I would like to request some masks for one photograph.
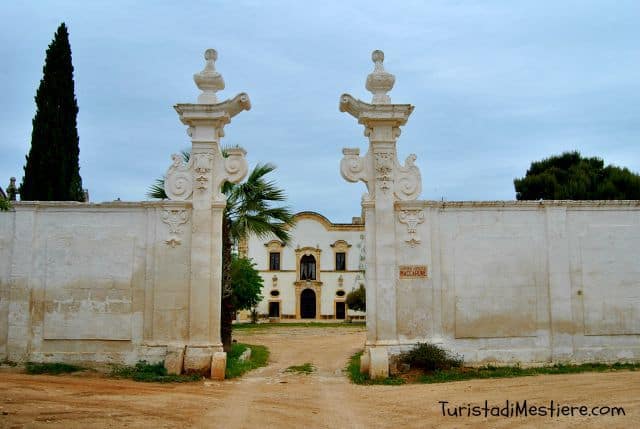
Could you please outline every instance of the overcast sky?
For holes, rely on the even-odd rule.
[[[58,25],[64,21],[69,28],[75,71],[81,174],[92,201],[143,200],[149,185],[169,168],[171,154],[191,145],[172,105],[196,100],[198,93],[191,76],[203,68],[203,51],[211,46],[219,51],[217,67],[225,79],[226,89],[218,95],[227,99],[243,91],[249,94],[253,109],[239,114],[227,128],[223,144],[244,146],[250,163],[273,162],[279,167],[273,177],[287,191],[292,209],[318,211],[337,223],[359,214],[364,185],[348,183],[339,176],[342,147],[368,148],[361,124],[338,109],[339,95],[346,92],[370,102],[364,83],[372,69],[371,50],[383,49],[386,69],[397,76],[391,102],[412,104],[416,107],[397,144],[400,160],[414,152],[423,177],[423,199],[468,200],[515,200],[513,178],[523,176],[532,161],[573,149],[640,172],[640,1],[626,1],[365,1],[277,2],[255,1],[2,1],[0,35],[0,185],[6,187],[10,175],[22,178],[24,159],[29,150],[35,95],[41,76],[46,49]]]

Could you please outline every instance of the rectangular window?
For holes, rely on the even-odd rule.
[[[335,261],[336,271],[345,271],[346,269],[346,254],[343,252],[336,252],[335,257]]]
[[[278,252],[272,252],[270,253],[269,264],[269,270],[274,271],[276,271],[280,270],[280,253]]]

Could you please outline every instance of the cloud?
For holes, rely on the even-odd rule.
[[[344,92],[369,101],[363,82],[371,70],[370,51],[385,49],[387,69],[397,75],[391,100],[417,106],[398,142],[399,159],[416,152],[422,173],[425,199],[514,199],[513,178],[524,174],[531,161],[573,149],[640,172],[640,86],[639,9],[635,2],[547,1],[500,2],[450,1],[406,1],[389,6],[382,2],[218,2],[198,1],[177,5],[173,2],[114,2],[14,2],[4,6],[5,24],[0,29],[0,108],[0,184],[20,175],[29,144],[35,106],[33,99],[41,74],[44,53],[58,24],[65,20],[70,29],[79,112],[81,173],[94,201],[144,199],[147,187],[167,170],[170,154],[190,145],[184,129],[172,107],[177,102],[193,102],[198,95],[191,76],[203,67],[202,52],[210,46],[219,50],[218,68],[226,80],[225,98],[246,90],[254,108],[237,116],[227,128],[224,143],[245,146],[251,163],[272,161],[278,165],[274,177],[287,192],[294,210],[316,210],[336,221],[347,221],[358,212],[364,185],[347,183],[338,174],[342,147],[368,148],[360,124],[338,109],[338,96]]]

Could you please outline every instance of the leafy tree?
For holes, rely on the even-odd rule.
[[[37,110],[33,120],[31,146],[24,168],[24,176],[20,188],[21,200],[84,201],[84,196],[79,169],[79,140],[76,119],[78,108],[74,92],[73,68],[67,28],[63,22],[57,30],[53,40],[47,50],[42,80],[35,96]]]
[[[560,155],[533,162],[523,178],[514,180],[517,200],[536,200],[540,199],[557,200],[567,199],[576,200],[601,200],[640,199],[640,175],[633,173],[626,168],[609,165],[605,167],[602,159],[596,157],[590,158],[584,158],[577,152],[567,152]]]
[[[358,311],[366,311],[366,290],[364,285],[360,284],[359,288],[351,291],[347,294],[346,301],[348,308]]]
[[[256,269],[254,263],[249,259],[232,254],[232,261],[230,270],[231,284],[233,291],[231,298],[231,303],[236,310],[248,310],[257,305],[262,299],[261,291],[263,284],[263,280]]]

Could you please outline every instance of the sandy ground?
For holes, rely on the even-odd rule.
[[[239,341],[267,345],[271,351],[270,365],[254,371],[237,381],[216,382],[208,381],[185,384],[159,385],[104,378],[98,375],[32,376],[5,370],[0,372],[0,428],[37,427],[60,428],[115,427],[305,428],[383,428],[390,427],[413,428],[436,427],[452,428],[467,427],[574,427],[579,428],[614,427],[640,427],[640,372],[592,373],[469,381],[431,385],[387,386],[359,386],[350,384],[342,371],[349,356],[358,350],[364,342],[364,332],[357,328],[295,328],[291,327],[257,332],[243,332],[235,336]],[[527,400],[529,405],[547,405],[551,399],[567,406],[623,406],[626,416],[588,417],[455,417],[443,416],[440,401],[448,401],[451,406],[484,405],[486,399],[490,406],[504,407],[505,401]],[[318,369],[312,375],[304,375],[283,372],[288,366],[311,362]]]

